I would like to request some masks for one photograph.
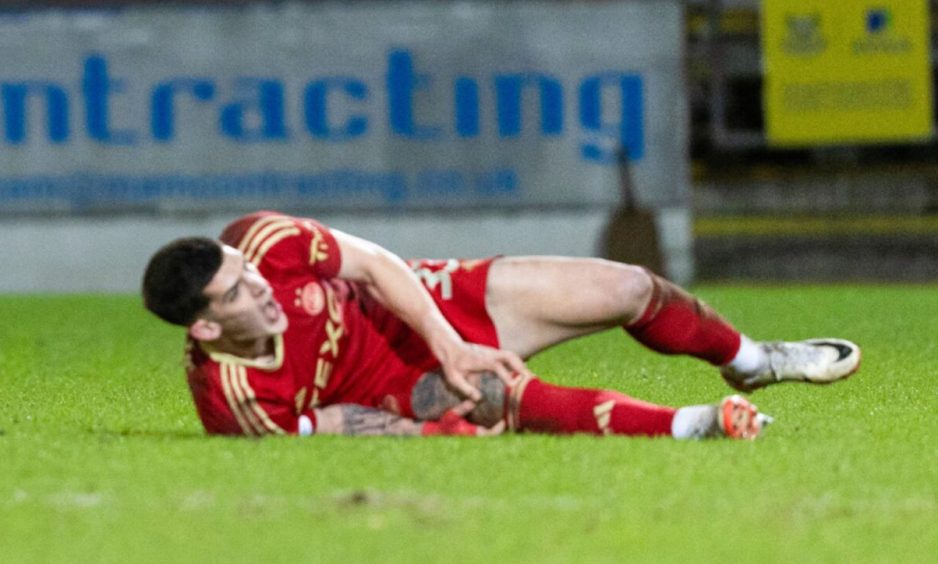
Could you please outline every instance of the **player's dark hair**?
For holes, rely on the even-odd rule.
[[[223,255],[221,245],[213,239],[201,237],[189,237],[175,240],[158,250],[149,261],[143,278],[142,291],[145,307],[163,320],[173,324],[187,326],[196,320],[198,314],[205,309],[209,301],[202,291],[221,266]]]

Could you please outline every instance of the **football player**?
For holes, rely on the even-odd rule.
[[[186,371],[200,419],[209,433],[257,436],[272,434],[317,434],[480,435],[511,431],[672,436],[678,438],[755,438],[770,419],[738,394],[716,403],[678,408],[649,404],[616,391],[562,387],[539,380],[522,360],[559,343],[617,326],[658,353],[691,355],[713,365],[730,386],[745,393],[780,382],[830,383],[847,377],[859,368],[860,349],[842,339],[818,339],[800,342],[756,342],[743,335],[706,304],[669,281],[641,267],[592,258],[534,257],[499,257],[476,260],[418,260],[408,263],[376,244],[307,219],[259,211],[235,220],[217,239],[183,238],[166,245],[151,258],[143,280],[144,305],[161,319],[187,328]]]

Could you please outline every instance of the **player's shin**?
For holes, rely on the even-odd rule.
[[[646,309],[639,318],[624,327],[635,339],[652,350],[665,354],[687,354],[707,361],[715,365],[724,365],[733,359],[740,347],[740,335],[730,323],[725,320],[710,307],[676,285],[648,271],[652,281],[652,297]]]
[[[517,431],[527,431],[558,434],[581,433],[659,436],[671,434],[671,425],[675,410],[671,408],[640,401],[615,391],[562,387],[549,384],[534,378],[525,378],[513,386],[508,393],[506,416],[509,429]]]

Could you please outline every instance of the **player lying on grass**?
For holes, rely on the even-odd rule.
[[[165,321],[187,327],[186,372],[200,418],[209,433],[254,435],[319,433],[420,435],[497,433],[504,429],[532,432],[754,438],[768,419],[741,396],[731,396],[716,404],[674,408],[642,402],[615,391],[561,387],[541,381],[529,372],[522,359],[567,340],[619,326],[648,348],[661,353],[691,355],[717,366],[728,385],[747,392],[781,381],[828,383],[849,376],[859,366],[860,349],[848,341],[828,339],[791,343],[759,343],[744,337],[708,306],[670,282],[642,268],[603,260],[550,257],[500,257],[482,260],[404,261],[377,245],[309,220],[261,211],[233,221],[219,239],[182,238],[161,248],[151,259],[143,279],[145,306]]]

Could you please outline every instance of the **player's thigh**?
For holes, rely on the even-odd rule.
[[[569,339],[627,323],[637,317],[648,304],[651,294],[651,281],[645,270],[639,267],[596,258],[536,257],[504,257],[494,262],[489,273],[486,297],[487,310],[497,330],[501,347],[516,352],[526,357],[555,344]]]

